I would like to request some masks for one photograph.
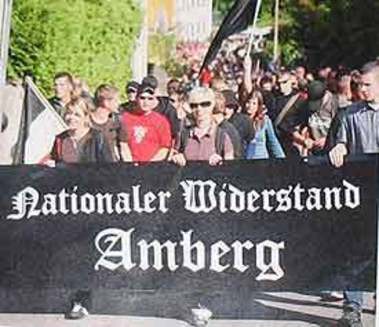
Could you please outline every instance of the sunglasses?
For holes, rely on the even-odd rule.
[[[145,100],[150,101],[152,101],[156,98],[152,97],[144,96],[139,96],[139,99],[143,101]]]
[[[189,105],[191,109],[195,109],[199,107],[204,108],[210,107],[212,103],[210,102],[212,101],[203,101],[205,102],[195,103],[190,103]]]
[[[127,90],[127,93],[137,93],[137,90],[132,88],[131,88]]]

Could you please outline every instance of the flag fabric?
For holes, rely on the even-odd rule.
[[[209,48],[202,65],[201,72],[209,64],[213,61],[217,54],[222,44],[223,40],[234,34],[246,29],[253,20],[254,16],[257,6],[257,0],[236,0],[226,16],[223,20]]]
[[[15,84],[8,84],[0,87],[0,119],[1,123],[0,134],[0,165],[11,165],[14,160],[14,147],[17,142],[22,112],[24,95],[24,89],[22,85]]]
[[[41,162],[41,160],[49,154],[53,145],[56,136],[66,130],[67,126],[62,119],[39,90],[30,77],[25,78],[25,93],[23,111],[17,144],[14,153],[13,164],[36,164]]]

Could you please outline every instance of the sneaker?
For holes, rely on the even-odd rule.
[[[191,309],[192,319],[192,325],[198,327],[206,327],[213,314],[209,309],[203,306],[199,305],[199,306],[200,307]]]
[[[89,313],[87,309],[79,302],[74,302],[74,303],[71,310],[65,315],[65,318],[68,319],[75,320],[82,319],[89,315]]]
[[[363,327],[363,325],[361,321],[361,312],[357,310],[344,310],[343,316],[339,319],[337,327]]]
[[[320,296],[321,297],[321,301],[325,302],[329,302],[342,301],[344,298],[344,296],[342,292],[332,291],[325,291],[327,292],[322,292]]]

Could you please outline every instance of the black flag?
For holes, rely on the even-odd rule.
[[[226,16],[223,20],[221,25],[214,38],[209,48],[202,65],[201,71],[209,64],[211,63],[217,54],[222,44],[223,40],[227,38],[231,35],[237,33],[246,29],[253,20],[258,0],[236,0]]]

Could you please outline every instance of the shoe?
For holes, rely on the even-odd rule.
[[[357,310],[344,310],[343,316],[339,319],[337,327],[363,327],[363,325],[361,321],[361,312]]]
[[[342,292],[332,291],[328,291],[326,292],[322,292],[320,296],[321,297],[321,301],[326,302],[332,302],[341,301],[345,298],[344,297]]]
[[[82,319],[89,315],[89,313],[87,309],[79,302],[74,302],[74,303],[71,310],[67,313],[66,312],[65,318],[68,319],[73,320],[77,320]]]
[[[200,307],[191,309],[192,319],[191,320],[192,325],[198,327],[206,327],[213,314],[209,309],[203,306],[199,305],[199,306]]]

